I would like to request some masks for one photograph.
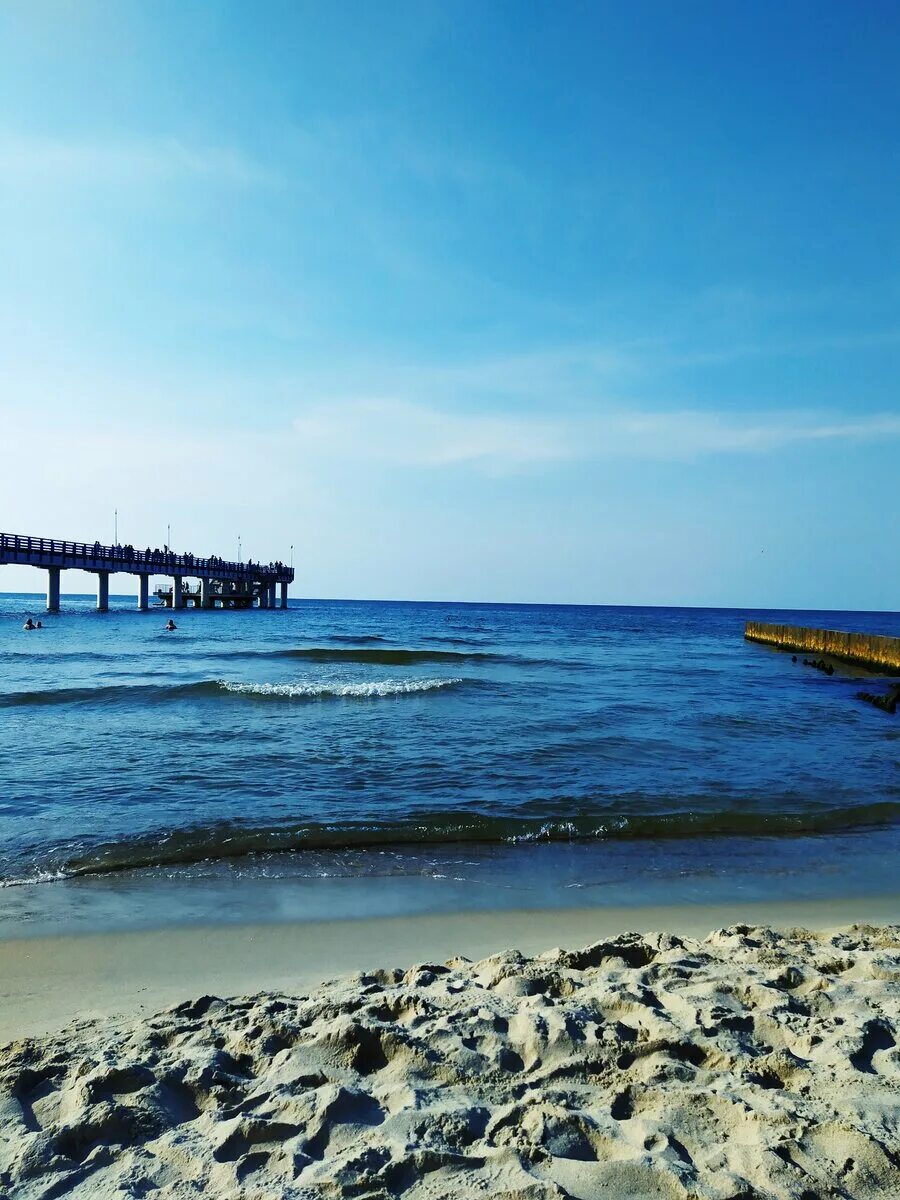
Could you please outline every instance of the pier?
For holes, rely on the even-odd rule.
[[[189,602],[200,608],[288,608],[288,586],[294,579],[294,569],[280,562],[233,562],[216,556],[200,557],[190,554],[177,554],[168,548],[139,550],[130,545],[103,546],[98,542],[86,543],[11,534],[0,534],[0,565],[30,565],[47,571],[47,612],[59,612],[61,571],[75,569],[97,574],[97,611],[107,611],[109,606],[109,578],[111,574],[124,573],[134,575],[137,581],[137,609],[149,609],[149,585],[151,576],[171,577],[170,589],[159,589],[156,593],[161,602],[174,609],[184,609]],[[186,578],[198,581],[196,588],[185,587]]]
[[[751,621],[746,621],[744,638],[790,651],[826,654],[832,657],[880,671],[900,672],[900,637],[893,636],[819,629]]]

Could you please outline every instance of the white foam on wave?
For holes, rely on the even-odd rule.
[[[577,829],[574,823],[569,821],[559,822],[548,821],[543,823],[537,830],[532,830],[519,834],[511,835],[503,840],[513,844],[535,842],[547,840],[557,840],[561,838],[577,836]]]
[[[224,690],[237,694],[267,696],[309,700],[339,698],[376,698],[414,694],[453,687],[464,682],[460,677],[447,679],[388,680],[339,684],[319,684],[299,683],[295,684],[241,683],[220,680],[217,684]]]
[[[38,871],[31,875],[0,879],[0,888],[25,886],[60,881],[68,877],[64,870],[54,870],[52,871]]]

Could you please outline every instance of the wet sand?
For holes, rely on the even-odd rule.
[[[306,990],[326,979],[352,971],[399,966],[463,955],[475,959],[512,947],[531,955],[556,945],[583,945],[621,931],[665,931],[698,936],[739,921],[757,924],[802,925],[815,930],[861,921],[876,924],[900,923],[900,895],[825,901],[521,910],[350,920],[211,926],[0,940],[0,1042],[54,1030],[76,1018],[147,1013],[205,992],[224,997],[266,990]]]

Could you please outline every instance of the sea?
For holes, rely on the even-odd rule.
[[[742,637],[746,618],[900,635],[900,614],[847,612],[294,600],[286,611],[179,611],[176,632],[165,632],[166,609],[138,612],[133,597],[112,597],[109,613],[97,613],[93,596],[65,596],[59,615],[45,614],[36,595],[0,596],[0,937],[206,923],[316,919],[435,912],[868,896],[900,892],[900,720],[856,698],[888,682],[847,666],[830,675]],[[28,616],[43,621],[41,631],[22,631]]]

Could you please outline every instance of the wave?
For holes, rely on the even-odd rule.
[[[251,697],[285,699],[314,700],[345,698],[365,699],[392,696],[409,695],[455,687],[466,682],[459,678],[444,679],[398,680],[373,681],[326,685],[306,684],[235,683],[222,681],[217,685],[230,693]]]
[[[153,703],[188,695],[206,693],[212,685],[205,682],[173,685],[105,685],[90,687],[73,687],[5,693],[0,694],[0,708],[84,704],[103,705],[119,703],[125,700],[134,700],[144,703]]]
[[[205,655],[210,658],[235,659],[279,659],[329,664],[353,664],[403,667],[424,664],[504,664],[522,667],[554,667],[558,669],[576,669],[592,665],[577,659],[533,658],[516,654],[507,654],[475,649],[459,650],[378,646],[319,646],[293,648],[253,649],[217,652],[212,649]],[[449,639],[452,644],[469,644],[461,640]]]
[[[472,844],[498,845],[710,837],[810,835],[889,825],[900,821],[900,802],[887,801],[864,805],[767,813],[735,810],[640,813],[622,813],[612,816],[558,813],[550,818],[527,818],[447,811],[425,812],[386,822],[294,823],[256,827],[230,822],[172,832],[162,832],[127,841],[105,844],[43,864],[30,876],[3,880],[5,886],[152,868],[183,867],[205,862],[224,861],[294,852],[362,850],[390,847]]]
[[[65,688],[0,694],[0,708],[79,704],[104,705],[131,702],[143,704],[164,703],[182,698],[230,695],[262,699],[318,700],[339,699],[364,699],[408,695],[457,687],[468,681],[459,678],[395,680],[337,683],[248,683],[223,680],[208,680],[189,683],[165,685],[144,684]]]
[[[384,643],[387,639],[382,635],[375,634],[363,635],[348,635],[334,634],[328,636],[327,640],[334,643],[344,643],[354,645],[363,645],[373,643]]]
[[[129,653],[94,651],[51,651],[41,650],[37,652],[25,650],[0,651],[0,661],[21,659],[36,664],[44,665],[48,663],[96,663],[100,661],[115,661],[144,659],[144,654],[135,652]]]
[[[297,660],[327,664],[349,663],[388,666],[404,666],[432,663],[504,663],[522,665],[545,665],[566,666],[579,664],[495,653],[474,648],[455,650],[432,648],[409,648],[361,643],[382,643],[386,640],[377,634],[356,638],[336,634],[328,640],[357,644],[308,647],[279,647],[264,649],[228,649],[212,644],[205,644],[199,654],[206,660],[267,659]],[[6,654],[0,654],[0,658],[21,658],[44,663],[61,662],[65,663],[132,660],[143,661],[147,655],[76,651],[50,652],[36,655],[13,651]],[[180,648],[188,638],[180,638],[177,649],[167,642],[167,659],[193,659],[197,657],[197,648],[186,652]],[[463,646],[473,646],[466,639],[446,638],[426,638],[427,641]]]
[[[238,651],[236,657],[272,657],[324,663],[351,663],[400,666],[432,662],[455,663],[486,661],[511,661],[504,656],[478,651],[465,652],[423,648],[419,649],[362,646],[348,647],[319,647],[287,648],[260,651]]]
[[[421,640],[425,642],[448,645],[465,646],[476,646],[485,644],[485,639],[476,640],[472,638],[432,636],[424,636]]]

